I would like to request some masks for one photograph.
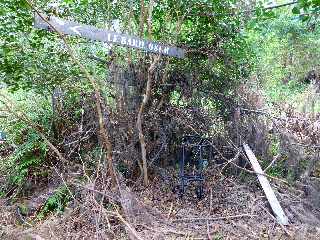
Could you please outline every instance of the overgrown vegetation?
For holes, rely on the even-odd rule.
[[[41,126],[43,132],[44,132],[50,136],[50,132],[52,115],[49,100],[39,95],[31,92],[27,93],[20,91],[13,94],[3,91],[4,94],[6,94],[16,101],[19,105],[18,109],[11,109],[13,114],[1,120],[2,130],[8,133],[7,143],[12,146],[14,146],[14,151],[9,157],[2,161],[1,166],[6,171],[7,183],[1,187],[10,191],[17,187],[22,188],[30,180],[46,177],[47,173],[45,166],[48,164],[47,159],[48,147],[36,130],[31,128],[29,124],[18,117],[19,115],[18,111],[26,112],[29,116],[31,120]],[[5,108],[4,104],[0,105],[4,110]]]
[[[240,178],[239,173],[254,174],[242,148],[243,143],[249,144],[270,179],[305,192],[309,202],[316,202],[320,194],[313,181],[319,178],[320,82],[320,33],[319,24],[320,4],[318,0],[276,1],[270,3],[259,1],[171,1],[125,1],[77,0],[33,1],[3,0],[0,4],[0,131],[6,132],[8,139],[0,144],[0,197],[12,204],[21,204],[22,224],[31,225],[51,217],[53,213],[63,213],[69,202],[74,204],[73,214],[81,213],[77,220],[71,223],[75,231],[82,224],[88,226],[88,232],[81,232],[83,238],[91,238],[94,230],[97,239],[121,238],[122,234],[129,238],[138,238],[150,229],[146,238],[160,234],[165,240],[170,231],[174,235],[190,237],[180,231],[168,230],[163,222],[151,215],[128,189],[143,194],[166,192],[166,196],[153,196],[154,206],[158,198],[167,199],[178,176],[177,162],[182,136],[194,134],[208,138],[214,155],[206,169],[206,177],[211,180],[210,184],[221,181],[222,176],[249,184],[255,178]],[[154,54],[135,49],[65,35],[53,28],[49,31],[36,29],[33,25],[33,16],[38,12],[146,39],[181,48],[186,52],[183,59]],[[213,199],[222,198],[209,186],[203,206],[207,206],[210,214],[215,213]],[[176,215],[173,199],[169,197],[170,206],[167,220]],[[216,231],[211,235],[223,240],[224,232]],[[206,236],[211,239],[208,222]],[[156,226],[161,226],[161,230],[151,231]],[[309,208],[318,211],[317,204]],[[76,191],[69,192],[69,185]],[[44,194],[50,188],[51,195]]]
[[[316,80],[312,74],[319,71],[319,65],[317,60],[319,57],[319,28],[313,28],[313,23],[303,22],[297,17],[291,15],[289,11],[285,10],[278,10],[274,18],[256,24],[253,29],[249,29],[248,34],[248,39],[251,44],[254,54],[255,69],[252,78],[256,81],[266,90],[266,94],[270,103],[277,103],[289,104],[301,110],[301,104],[306,90],[309,91],[308,86],[311,82]]]
[[[56,190],[53,194],[53,195],[49,197],[40,211],[37,216],[37,219],[42,220],[49,214],[52,213],[62,214],[66,206],[70,201],[72,199],[68,187],[61,187]]]

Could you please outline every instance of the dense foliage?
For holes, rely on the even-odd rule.
[[[126,175],[135,171],[126,161],[136,159],[136,168],[141,170],[139,140],[144,132],[137,130],[137,112],[141,113],[141,126],[146,131],[147,153],[151,156],[148,164],[152,166],[164,151],[170,152],[164,158],[167,164],[177,145],[177,136],[186,130],[209,136],[212,128],[221,135],[227,135],[226,128],[238,127],[238,118],[230,124],[230,120],[241,105],[257,108],[268,105],[275,111],[279,105],[292,105],[300,111],[311,91],[315,92],[316,79],[320,71],[319,61],[320,53],[320,30],[317,26],[320,2],[316,0],[299,0],[280,8],[267,5],[262,1],[210,0],[118,1],[90,0],[72,0],[38,1],[36,6],[31,1],[1,0],[0,5],[0,86],[5,86],[0,92],[12,99],[15,104],[11,109],[5,108],[6,101],[0,98],[0,114],[3,110],[8,116],[0,119],[1,129],[8,133],[8,145],[12,146],[12,154],[0,163],[0,172],[6,172],[6,184],[1,191],[1,195],[19,193],[26,183],[46,179],[51,165],[58,163],[56,151],[62,152],[70,165],[80,163],[89,167],[87,172],[99,174],[95,168],[98,161],[97,152],[103,152],[101,141],[101,126],[98,127],[95,107],[101,108],[101,117],[107,121],[101,125],[110,130],[108,135],[115,154],[125,153],[125,161],[119,157],[116,168]],[[33,28],[33,16],[34,8],[47,14],[156,41],[183,48],[187,54],[183,60],[163,56],[151,73],[151,67],[155,56],[135,50],[80,38],[67,36],[67,42],[75,52],[80,64],[73,61],[66,46],[56,33]],[[133,112],[126,112],[122,109],[119,87],[112,83],[112,77],[124,75],[125,81],[138,83],[139,91],[135,92],[138,104]],[[41,213],[41,219],[53,211],[63,211],[70,197],[66,189],[62,188],[49,198]],[[280,151],[280,140],[275,136],[271,141],[271,150],[266,148],[274,156]],[[285,166],[284,162],[274,168],[274,175],[283,176]],[[83,69],[81,63],[97,83],[100,96]],[[20,116],[21,111],[28,117],[29,122]],[[150,100],[143,105],[149,90]],[[253,96],[250,103],[244,96]],[[212,124],[217,118],[221,123]],[[244,131],[247,135],[254,128]]]
[[[142,34],[146,37],[180,46],[187,50],[189,58],[178,64],[185,71],[196,70],[202,75],[200,79],[209,81],[208,83],[218,90],[230,88],[235,81],[244,74],[248,66],[246,62],[246,45],[240,32],[241,18],[237,16],[228,16],[235,1],[190,1],[186,4],[182,1],[163,1],[159,3],[154,3],[152,14],[147,20],[152,26],[151,32],[145,27]],[[33,13],[25,1],[5,1],[1,2],[1,19],[2,23],[0,31],[1,41],[1,62],[0,73],[4,82],[15,91],[20,88],[27,89],[33,89],[39,92],[46,93],[50,92],[54,86],[63,84],[67,89],[70,84],[77,84],[81,79],[81,73],[78,69],[70,60],[62,43],[57,39],[57,35],[32,28]],[[47,13],[100,27],[113,28],[118,25],[122,31],[135,35],[141,35],[140,22],[141,7],[139,2],[125,1],[108,2],[104,1],[52,1],[46,4],[38,3],[37,7]],[[104,79],[104,71],[89,60],[88,55],[97,55],[104,59],[108,51],[105,44],[97,43],[73,37],[70,41],[88,67],[100,77]],[[211,12],[220,13],[219,17],[210,17]],[[145,13],[150,11],[150,3],[146,3]],[[123,52],[122,48],[116,48],[116,52]]]
[[[274,11],[274,17],[263,21],[255,22],[254,27],[249,28],[246,32],[251,48],[254,53],[253,56],[254,68],[252,78],[260,84],[266,91],[269,103],[287,103],[299,108],[303,103],[305,96],[305,90],[309,91],[308,87],[312,78],[311,74],[319,72],[319,65],[317,60],[320,56],[319,54],[320,42],[319,43],[320,29],[317,27],[313,28],[313,22],[303,21],[297,16],[292,14],[290,9],[280,9]]]

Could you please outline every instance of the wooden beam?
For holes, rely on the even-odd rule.
[[[247,144],[243,144],[243,147],[246,154],[251,164],[253,169],[257,174],[258,179],[264,191],[268,201],[274,213],[279,224],[286,225],[288,225],[288,219],[283,210],[278,200],[277,199],[275,194],[267,178],[263,175],[264,173],[257,159],[254,154],[250,148]]]
[[[77,36],[93,40],[101,41],[132,48],[143,50],[147,52],[151,52],[157,54],[180,58],[184,58],[185,53],[184,49],[179,48],[172,46],[166,45],[158,42],[152,41],[147,40],[125,34],[122,34],[106,30],[107,29],[100,29],[96,27],[62,19],[54,16],[48,16],[44,14],[39,15],[38,13],[35,13],[35,20],[34,27],[51,31],[50,26],[48,23],[49,22],[55,29],[64,34],[69,35]],[[44,19],[48,19],[47,23]]]

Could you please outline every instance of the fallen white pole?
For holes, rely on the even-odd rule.
[[[275,195],[274,191],[273,191],[269,182],[267,178],[263,175],[264,173],[257,159],[254,154],[250,148],[247,144],[243,144],[243,146],[248,158],[250,161],[253,168],[253,169],[257,174],[258,179],[264,191],[268,201],[273,211],[276,216],[278,223],[282,224],[283,225],[288,225],[288,219]]]

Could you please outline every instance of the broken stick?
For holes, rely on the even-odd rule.
[[[268,201],[275,215],[278,222],[279,223],[283,225],[288,225],[288,219],[279,203],[273,190],[267,178],[263,175],[264,173],[257,159],[254,154],[250,148],[247,144],[243,144],[244,150],[253,168],[253,169],[257,174],[258,179],[264,191]]]

